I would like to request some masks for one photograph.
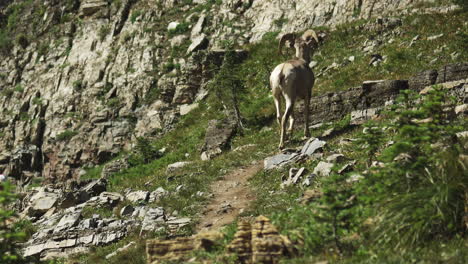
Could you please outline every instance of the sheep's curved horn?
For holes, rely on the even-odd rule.
[[[311,41],[314,40],[315,40],[318,45],[319,42],[318,37],[315,31],[310,29],[303,33],[302,38],[307,44],[311,44]]]
[[[297,36],[293,33],[288,33],[284,35],[283,35],[281,39],[280,40],[278,49],[280,54],[283,55],[282,50],[283,47],[286,41],[289,41],[291,44],[291,46],[294,46],[295,41],[296,37]]]

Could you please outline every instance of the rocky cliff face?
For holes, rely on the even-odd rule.
[[[180,116],[193,109],[206,94],[204,86],[210,75],[206,69],[212,65],[220,65],[223,55],[219,48],[228,40],[241,44],[258,41],[266,33],[272,31],[295,31],[317,26],[332,25],[403,9],[415,3],[431,1],[395,0],[282,1],[227,0],[220,1],[136,0],[109,1],[101,0],[54,1],[32,1],[32,5],[22,5],[19,13],[28,24],[24,25],[28,39],[17,38],[14,45],[0,57],[0,171],[23,180],[36,176],[42,176],[49,179],[77,177],[84,166],[91,166],[108,160],[124,149],[130,149],[135,137],[156,135],[170,129]],[[19,1],[14,1],[8,6],[0,6],[0,23],[11,23],[9,18]]]

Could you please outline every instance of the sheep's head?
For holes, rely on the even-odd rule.
[[[311,50],[317,46],[319,42],[317,34],[314,30],[307,30],[298,38],[295,33],[289,33],[282,36],[279,43],[279,53],[282,54],[282,49],[286,42],[288,43],[288,47],[292,48],[294,47],[296,51],[296,57],[301,58],[307,61],[311,60],[310,59],[310,54]]]

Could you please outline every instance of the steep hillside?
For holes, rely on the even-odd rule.
[[[320,26],[336,25],[343,22],[394,12],[413,4],[424,7],[424,1],[302,1],[287,3],[276,1],[266,5],[260,1],[139,1],[133,0],[117,1],[75,0],[46,2],[29,0],[12,2],[1,10],[0,48],[2,52],[0,84],[2,88],[1,107],[1,167],[8,175],[25,180],[35,177],[64,180],[78,177],[84,166],[92,166],[109,160],[123,150],[129,150],[137,137],[156,135],[171,129],[181,113],[185,114],[205,93],[203,87],[210,75],[207,65],[220,63],[215,54],[208,57],[201,49],[217,50],[230,43],[236,46],[259,41],[264,34],[273,31],[286,32]],[[308,10],[313,10],[311,17]]]
[[[466,221],[462,218],[466,210],[466,143],[463,138],[467,129],[468,24],[466,11],[448,1],[234,1],[102,0],[38,1],[8,1],[0,6],[0,172],[16,185],[20,199],[13,205],[21,220],[5,225],[9,231],[25,231],[21,247],[26,262],[75,263],[144,263],[153,259],[171,262],[238,263],[242,252],[233,244],[237,221],[241,230],[250,223],[270,223],[259,215],[267,216],[287,238],[287,251],[264,256],[288,256],[280,261],[288,263],[335,262],[424,262],[430,259],[463,263],[466,258]],[[319,33],[320,43],[309,64],[317,76],[310,108],[313,138],[304,141],[298,128],[287,144],[289,148],[279,153],[275,110],[268,86],[268,78],[272,68],[293,53],[282,57],[276,52],[278,36],[291,31],[300,32],[312,27]],[[179,256],[171,250],[163,252],[159,243],[172,243],[174,237],[188,242],[194,234],[215,244],[211,251],[191,250],[190,242],[181,245],[187,252]],[[297,105],[298,127],[302,126],[303,103]],[[395,214],[398,210],[409,216],[414,209],[413,218]],[[205,238],[202,229],[215,232]],[[427,92],[430,85],[438,85],[433,92]],[[394,247],[404,253],[396,258]],[[236,219],[221,231],[217,228]],[[397,99],[399,94],[406,94],[406,99]],[[385,198],[390,192],[394,200]]]

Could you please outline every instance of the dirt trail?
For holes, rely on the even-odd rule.
[[[226,175],[221,179],[211,184],[211,189],[214,196],[206,206],[203,212],[199,223],[197,227],[197,231],[212,230],[217,230],[221,227],[234,221],[239,214],[255,199],[255,195],[248,186],[248,179],[250,178],[262,169],[263,165],[262,161],[258,161],[246,167],[237,169]]]

